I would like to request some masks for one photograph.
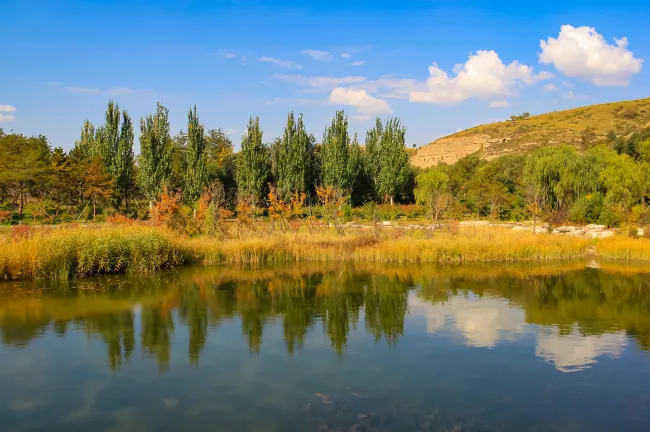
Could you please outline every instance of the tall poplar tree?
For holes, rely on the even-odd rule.
[[[297,123],[292,111],[288,116],[283,136],[280,142],[277,171],[277,188],[282,197],[287,198],[291,193],[298,192],[307,192],[309,187],[311,163],[311,140],[305,129],[302,114],[298,118]]]
[[[371,178],[374,190],[374,194],[378,194],[379,184],[380,160],[381,148],[381,139],[383,132],[383,126],[380,118],[378,116],[376,119],[375,127],[367,131],[365,143],[365,158],[366,164],[365,169],[370,178]]]
[[[156,115],[149,115],[141,120],[140,148],[141,148],[139,160],[140,173],[139,181],[144,193],[149,200],[155,200],[161,192],[163,185],[168,185],[172,174],[172,153],[173,151],[168,118],[168,109],[158,102]]]
[[[120,200],[125,200],[128,206],[128,199],[133,187],[134,175],[134,155],[133,148],[134,138],[133,121],[125,109],[122,114],[122,122],[119,137],[115,154],[112,164],[112,171],[115,182],[115,188]]]
[[[402,189],[408,179],[409,171],[409,158],[405,146],[405,129],[401,124],[399,119],[394,118],[388,120],[383,128],[380,145],[379,162],[378,191],[381,196],[388,197],[393,205],[394,198]]]
[[[241,150],[238,156],[237,161],[236,181],[239,194],[257,200],[261,198],[263,194],[264,187],[269,177],[270,168],[269,163],[269,152],[262,142],[263,133],[259,124],[259,117],[251,118],[247,127],[247,132],[243,135],[241,145]]]
[[[118,104],[115,103],[111,100],[109,100],[105,116],[106,123],[97,129],[94,145],[91,149],[91,156],[100,158],[104,167],[107,172],[116,177],[114,169],[114,160],[117,153],[118,142],[120,137],[120,126],[121,118]]]
[[[183,192],[184,199],[188,202],[193,202],[200,196],[201,192],[207,181],[206,158],[206,142],[204,134],[204,126],[200,124],[195,105],[188,113],[188,124],[187,143],[185,155],[186,157],[186,170],[184,178],[184,182],[185,186]]]
[[[89,120],[85,120],[81,132],[81,136],[79,140],[75,141],[75,147],[81,151],[85,154],[89,156],[94,150],[95,145],[96,133],[95,126]]]
[[[353,184],[354,180],[350,166],[350,138],[348,132],[348,121],[344,111],[337,111],[335,116],[332,120],[331,124],[327,127],[323,137],[321,152],[322,176],[322,183],[326,186],[333,186],[346,193],[350,192]]]

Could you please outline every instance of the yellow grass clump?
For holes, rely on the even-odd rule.
[[[625,236],[616,236],[610,238],[599,240],[596,246],[598,255],[602,257],[623,260],[650,260],[650,239],[644,238],[639,238],[637,239]]]
[[[133,225],[112,227],[106,226],[98,228],[82,226],[77,227],[35,230],[28,237],[14,240],[4,239],[0,253],[0,279],[46,278],[63,279],[76,275],[82,276],[103,273],[130,271],[146,272],[182,264],[183,258],[172,234],[158,228]]]

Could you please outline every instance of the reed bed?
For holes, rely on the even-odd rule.
[[[151,272],[188,263],[198,263],[206,265],[223,263],[243,264],[331,262],[368,263],[429,263],[452,264],[506,262],[555,262],[592,256],[628,260],[650,260],[650,240],[619,237],[595,241],[588,238],[529,233],[494,227],[478,228],[461,228],[458,232],[411,230],[405,232],[361,230],[349,231],[347,235],[339,235],[332,229],[313,231],[260,233],[243,238],[221,240],[209,237],[186,238],[160,227],[137,225],[107,225],[94,227],[80,226],[42,230],[21,238],[0,237],[0,279],[21,279],[38,278],[59,279],[105,273],[132,272]]]
[[[104,273],[114,273],[127,271],[148,272],[182,264],[184,260],[178,245],[171,233],[158,228],[141,226],[122,226],[84,227],[77,227],[37,230],[24,238],[2,240],[0,251],[0,279],[48,278],[53,279],[66,279],[72,276],[83,276]]]

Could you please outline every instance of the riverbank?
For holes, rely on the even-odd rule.
[[[60,279],[106,273],[133,272],[150,272],[191,263],[209,265],[221,263],[328,262],[443,263],[560,261],[594,256],[625,260],[650,260],[650,240],[632,238],[621,235],[605,239],[594,239],[517,231],[505,228],[459,227],[455,230],[434,231],[416,230],[348,229],[345,235],[338,235],[333,228],[323,227],[309,231],[286,232],[262,230],[234,239],[217,239],[210,237],[187,238],[159,227],[138,225],[124,226],[73,226],[39,230],[17,238],[6,236],[0,240],[4,244],[0,251],[0,279],[20,279],[37,278]]]

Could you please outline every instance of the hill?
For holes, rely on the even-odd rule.
[[[440,161],[451,163],[482,148],[485,159],[492,159],[505,154],[527,151],[539,146],[557,144],[565,144],[580,145],[582,132],[587,128],[592,128],[597,137],[604,137],[611,129],[618,135],[625,135],[650,125],[650,98],[636,100],[616,102],[583,107],[478,126],[439,139],[417,149],[410,159],[413,166],[424,168],[435,165]]]

